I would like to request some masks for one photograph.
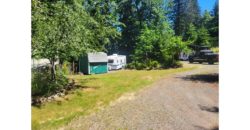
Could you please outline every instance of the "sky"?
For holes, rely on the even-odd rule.
[[[206,10],[211,11],[213,8],[215,4],[216,0],[198,0],[200,6],[201,12],[202,13]]]

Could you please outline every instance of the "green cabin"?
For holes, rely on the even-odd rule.
[[[81,73],[88,74],[96,74],[107,73],[108,71],[107,61],[108,62],[107,54],[103,52],[94,52],[92,53],[87,53],[87,55],[80,57],[79,62],[79,70]]]

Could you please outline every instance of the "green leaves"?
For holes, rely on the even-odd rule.
[[[60,62],[67,61],[76,61],[81,55],[90,51],[105,51],[105,46],[110,42],[110,38],[114,38],[119,37],[119,33],[116,29],[112,12],[109,11],[109,7],[103,7],[98,5],[102,11],[105,8],[107,12],[106,14],[96,11],[94,16],[89,15],[92,13],[86,11],[86,9],[81,5],[85,2],[81,0],[55,0],[51,1],[43,0],[32,0],[32,58],[45,58],[50,60],[53,69],[51,69],[52,80],[56,79],[55,68],[54,62],[60,59]]]
[[[122,1],[112,0],[32,0],[32,58],[38,58],[57,59],[70,61],[75,60],[84,53],[91,51],[109,51],[109,53],[113,53],[110,48],[114,48],[117,52],[133,56],[132,60],[137,62],[156,61],[161,64],[173,64],[177,59],[178,52],[185,50],[185,45],[191,43],[208,45],[212,42],[216,42],[216,36],[218,28],[216,19],[213,18],[217,16],[218,12],[216,6],[212,16],[207,11],[201,19],[199,17],[199,10],[196,0],[172,0],[170,3],[163,0],[149,0],[145,1],[137,0],[124,0]],[[169,22],[167,16],[172,16],[176,17]],[[175,25],[173,30],[170,23],[173,22]],[[198,27],[197,20],[201,20],[201,23]],[[182,37],[176,37],[175,34]],[[130,56],[127,61],[130,62]]]
[[[195,43],[198,37],[197,29],[196,28],[193,24],[189,24],[187,31],[184,37],[182,38],[189,43]]]
[[[97,50],[101,51],[105,50],[104,46],[110,42],[109,38],[116,38],[120,35],[116,29],[113,25],[113,21],[114,19],[110,12],[104,15],[100,12],[96,12],[94,16],[90,16],[86,11],[83,6],[78,6],[84,1],[80,1],[70,0],[66,1],[60,0],[51,2],[49,1],[32,0],[32,56],[39,58],[49,58],[49,59],[57,57],[61,59],[71,59],[72,57],[77,58],[82,54],[92,50]],[[99,5],[98,7],[103,8]]]
[[[171,29],[166,21],[165,21],[153,27],[148,27],[146,26],[141,32],[139,38],[138,36],[138,41],[135,48],[135,52],[133,56],[133,61],[132,65],[136,66],[135,67],[139,64],[144,64],[144,69],[147,68],[151,68],[152,62],[158,62],[156,63],[162,66],[160,67],[168,67],[175,66],[177,62],[179,53],[182,51],[186,51],[184,50],[187,49],[186,43],[182,42],[182,37],[177,37],[173,35],[173,30]],[[142,69],[141,66],[138,68]]]
[[[184,37],[183,35],[183,40],[191,44],[202,45],[213,47],[219,46],[218,45],[218,12],[213,14],[213,13],[214,12],[210,13],[207,11],[206,10],[200,20],[199,24],[195,26],[194,24],[189,24],[189,25],[186,32],[185,33]],[[216,6],[215,8],[215,13],[216,11]]]
[[[173,22],[174,30],[175,30],[175,34],[179,36],[184,36],[187,30],[186,30],[190,24],[198,25],[198,23],[200,19],[200,11],[199,7],[198,2],[197,0],[171,0],[169,6],[171,14],[170,13],[170,18]]]
[[[210,45],[210,36],[207,29],[205,27],[201,27],[198,31],[198,37],[196,43],[196,44],[201,45],[211,46]]]

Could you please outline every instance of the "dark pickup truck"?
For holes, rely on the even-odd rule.
[[[189,61],[190,63],[197,62],[201,63],[206,62],[208,62],[208,64],[214,64],[214,62],[218,62],[219,58],[218,54],[217,53],[213,53],[213,51],[206,49],[204,50],[195,51],[194,53],[189,56]]]

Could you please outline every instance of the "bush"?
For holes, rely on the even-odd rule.
[[[165,68],[169,68],[173,67],[174,68],[178,68],[183,66],[182,63],[176,60],[172,60],[171,58],[166,58],[166,59],[162,64],[157,61],[153,61],[137,62],[132,62],[126,65],[126,68],[131,69],[141,70],[146,69],[150,70],[154,69]]]
[[[134,62],[130,62],[132,63],[127,64],[126,68],[131,69],[135,69],[140,70],[148,68],[146,67],[148,66],[144,63]]]
[[[140,63],[136,62],[135,65],[135,69],[140,70],[145,69],[147,67],[146,64],[142,63]]]
[[[183,64],[179,61],[178,61],[174,63],[173,66],[174,68],[178,68],[183,67]]]
[[[61,89],[67,85],[68,84],[68,80],[63,74],[61,71],[57,71],[56,76],[56,81],[52,81],[51,78],[51,74],[49,70],[50,69],[38,70],[40,71],[33,69],[32,72],[32,96],[48,96],[55,93],[57,91]]]
[[[134,63],[128,63],[125,68],[130,69],[135,69]]]
[[[62,66],[62,70],[63,74],[67,75],[70,74],[70,63],[66,61],[65,61]]]
[[[147,69],[151,70],[152,69],[156,69],[161,67],[160,63],[157,61],[147,61],[143,62],[132,62],[126,65],[126,68],[131,69],[137,69],[138,70]]]
[[[160,68],[161,65],[160,64],[158,61],[149,61],[147,65],[148,69],[151,69],[149,70],[154,69]]]

